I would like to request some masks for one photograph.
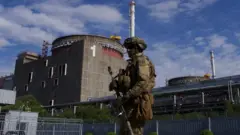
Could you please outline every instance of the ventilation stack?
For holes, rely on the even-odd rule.
[[[130,37],[134,37],[135,35],[135,4],[134,0],[132,0],[129,5],[130,5],[130,10],[129,8],[130,15],[129,13],[130,19]]]
[[[214,55],[213,51],[210,51],[210,59],[212,72],[212,79],[215,79],[216,75],[215,72],[215,68]]]

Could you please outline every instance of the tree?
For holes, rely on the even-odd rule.
[[[67,118],[75,118],[82,119],[86,122],[91,122],[89,123],[96,122],[108,122],[116,119],[111,115],[111,114],[109,109],[105,107],[104,106],[101,110],[100,108],[93,105],[79,105],[76,110],[76,114],[74,114],[73,109],[74,108],[65,108],[62,113],[56,115],[56,117]]]
[[[73,110],[71,108],[68,108],[64,109],[63,113],[61,113],[58,115],[57,116],[57,117],[66,118],[75,118],[75,116]]]
[[[113,117],[112,117],[109,109],[104,107],[101,109],[95,106],[91,105],[81,105],[77,107],[76,116],[77,118],[81,118],[81,119],[93,121],[93,120],[96,121],[108,121],[113,120]]]
[[[172,117],[174,116],[170,115],[164,114],[166,115],[154,115],[153,119],[154,119],[157,120],[155,119],[160,120],[172,120],[174,118]]]
[[[212,112],[208,112],[208,117],[218,117],[220,115],[218,114],[220,113],[216,112],[210,111]]]
[[[200,113],[196,112],[190,112],[192,113],[188,113],[184,114],[184,118],[187,119],[198,119],[205,118],[205,116]]]
[[[204,131],[203,129],[200,133],[200,135],[213,135],[213,134],[210,130],[206,129]]]
[[[183,117],[181,114],[177,113],[174,115],[174,119],[176,120],[180,120],[184,118]]]
[[[231,113],[234,111],[233,108],[233,107],[230,101],[225,101],[224,105],[225,105],[226,112]]]
[[[225,104],[225,112],[227,116],[234,116],[234,111],[232,103],[229,101],[225,101],[224,106]]]
[[[15,104],[13,105],[8,105],[3,107],[2,110],[6,110],[4,111],[11,110],[19,110],[26,111],[39,112],[39,116],[47,116],[48,114],[47,112],[35,98],[31,95],[24,95],[26,96],[18,97],[16,100]]]

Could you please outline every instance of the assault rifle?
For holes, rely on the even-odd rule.
[[[135,135],[133,133],[132,127],[131,129],[131,125],[128,119],[128,116],[125,110],[123,105],[122,104],[118,107],[120,107],[120,113],[117,115],[123,115],[127,124],[128,129],[131,135]],[[113,82],[116,78],[117,77],[125,71],[120,69],[120,72],[117,76],[113,77],[113,75],[112,70],[110,66],[108,66],[108,71],[111,76]],[[119,91],[114,89],[116,93],[117,98],[120,97],[122,97],[120,92]]]

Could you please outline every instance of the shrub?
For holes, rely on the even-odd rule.
[[[114,132],[108,132],[107,135],[116,135],[116,133]]]
[[[158,135],[157,132],[152,132],[148,135]]]
[[[89,132],[88,132],[84,135],[93,135],[93,133]]]
[[[213,135],[213,134],[210,130],[206,129],[204,130],[202,130],[200,134],[201,135]]]

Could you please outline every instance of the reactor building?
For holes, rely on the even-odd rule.
[[[92,35],[73,35],[61,37],[56,39],[50,44],[44,41],[42,55],[30,52],[23,52],[19,54],[15,64],[14,79],[14,86],[17,92],[17,96],[22,96],[28,94],[32,95],[44,105],[49,105],[51,100],[51,104],[61,104],[73,102],[80,102],[89,100],[94,97],[102,97],[114,94],[108,91],[108,86],[111,80],[111,76],[109,75],[107,67],[111,66],[116,75],[120,68],[125,68],[127,63],[123,56],[124,52],[124,47],[120,44],[119,39]],[[47,47],[51,44],[51,55],[47,57]]]
[[[176,86],[189,84],[196,83],[206,80],[209,80],[209,76],[207,74],[203,76],[186,76],[173,78],[169,80],[168,79],[167,86]]]

